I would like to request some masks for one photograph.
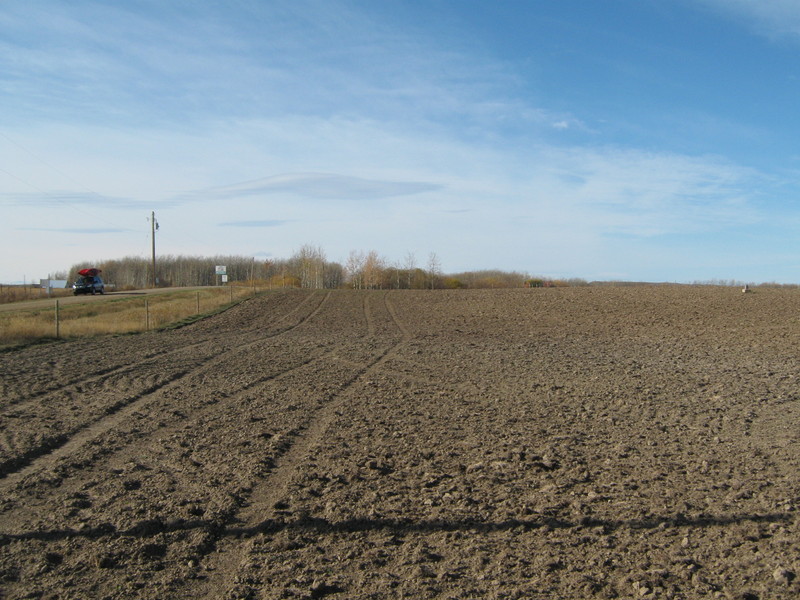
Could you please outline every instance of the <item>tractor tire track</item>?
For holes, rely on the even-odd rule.
[[[331,300],[307,325],[238,353],[235,348],[269,331],[253,306],[201,321],[187,343],[213,333],[229,359],[189,374],[178,384],[160,389],[117,424],[52,463],[43,455],[38,470],[0,492],[0,597],[287,599],[292,598],[500,598],[718,597],[797,599],[798,522],[796,353],[800,335],[794,326],[800,297],[792,291],[763,289],[744,297],[721,288],[648,287],[550,290],[332,291]],[[87,352],[88,344],[68,342],[47,352],[24,352],[3,357],[14,384],[44,384],[47,364],[65,366],[52,375],[68,382],[80,360],[65,359],[65,352]],[[98,382],[106,404],[125,399],[112,391],[133,374]],[[161,374],[136,385],[154,385],[190,362],[166,362]],[[287,290],[273,306],[292,307],[305,296]],[[164,349],[178,332],[158,332],[146,337]],[[541,323],[563,323],[560,335],[542,336]],[[144,355],[142,343],[129,346],[130,362]],[[772,323],[786,323],[774,340]],[[319,296],[296,315],[312,312]],[[19,416],[16,429],[33,429]],[[49,403],[54,414],[72,410]]]
[[[120,400],[118,394],[111,396],[117,399],[108,405],[99,407],[95,417],[88,421],[79,422],[69,429],[42,436],[35,441],[35,445],[23,449],[11,448],[17,452],[0,462],[0,482],[6,480],[0,490],[6,485],[10,485],[41,468],[36,464],[40,458],[55,454],[54,459],[67,455],[75,449],[97,436],[113,428],[139,410],[162,400],[164,392],[182,386],[187,378],[196,377],[213,372],[226,362],[232,359],[231,353],[238,355],[248,355],[257,344],[271,341],[275,338],[305,324],[319,314],[323,306],[330,297],[329,293],[322,296],[318,305],[308,314],[281,329],[240,345],[233,350],[221,351],[209,358],[202,359],[171,373],[158,383],[147,386],[127,397]],[[9,442],[8,437],[0,438],[4,450]],[[285,315],[279,322],[287,319]],[[15,476],[8,480],[11,475]]]
[[[263,388],[300,375],[299,371],[316,372],[315,365],[330,359],[336,353],[334,348],[304,359],[288,368],[264,376],[227,395],[200,402],[195,406],[182,406],[183,410],[176,414],[162,397],[155,397],[146,405],[139,405],[122,410],[115,416],[78,433],[37,463],[15,473],[0,481],[0,494],[6,494],[36,472],[56,473],[70,471],[71,457],[80,454],[81,473],[71,474],[69,480],[60,486],[64,492],[81,489],[85,480],[96,476],[100,460],[106,465],[140,459],[143,455],[142,448],[155,448],[165,440],[178,436],[186,430],[199,431],[202,423],[213,420],[218,416],[241,410],[242,403],[250,397],[257,396]],[[275,443],[284,444],[294,433],[290,431],[285,435],[276,435]],[[128,444],[120,445],[118,441],[134,432],[136,437]],[[22,511],[28,511],[35,507],[23,506]]]
[[[271,467],[262,480],[257,483],[241,509],[226,517],[226,526],[213,531],[215,542],[209,545],[209,553],[204,559],[205,569],[213,575],[205,583],[203,590],[191,596],[210,599],[248,596],[256,590],[245,589],[240,581],[239,574],[251,548],[247,539],[240,540],[235,532],[245,532],[252,533],[269,530],[271,523],[281,520],[290,506],[286,499],[288,489],[312,448],[322,440],[329,429],[344,413],[349,399],[348,392],[362,380],[380,369],[384,362],[409,339],[408,331],[401,322],[387,298],[387,294],[383,294],[382,301],[391,323],[400,334],[399,338],[387,347],[376,350],[370,360],[359,365],[343,383],[341,389],[330,397],[318,411],[310,415],[292,431],[272,460]],[[364,296],[363,309],[368,328],[368,338],[373,337],[379,324],[374,317],[369,301],[372,297]]]
[[[220,333],[207,333],[205,339],[180,346],[176,348],[148,352],[134,362],[127,362],[126,364],[101,367],[89,376],[76,376],[64,383],[47,389],[37,389],[33,393],[10,399],[6,398],[2,405],[3,412],[9,409],[22,410],[32,402],[45,401],[54,396],[71,392],[80,393],[84,390],[102,382],[112,376],[123,376],[141,369],[145,365],[157,365],[166,358],[178,355],[195,355],[204,345],[213,354],[206,359],[212,359],[228,349],[220,350],[220,338],[228,337],[225,332]],[[314,298],[319,298],[319,294],[309,293],[300,303],[268,325],[270,332],[269,336],[279,335],[298,326],[316,314],[328,296],[323,296],[320,303],[307,315],[303,317],[297,323],[276,327],[294,316]],[[262,330],[248,334],[257,336],[256,341],[264,337]],[[202,363],[203,359],[197,360],[198,364]]]

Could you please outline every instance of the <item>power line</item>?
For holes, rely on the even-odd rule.
[[[89,188],[69,175],[46,161],[24,146],[9,137],[0,130],[0,136],[27,153],[32,157],[41,163],[82,188],[90,193],[102,198],[102,196]]]
[[[46,196],[53,197],[54,200],[66,205],[76,210],[91,216],[89,212],[82,209],[59,197],[54,196],[51,192],[48,192],[10,172],[0,166],[0,171],[37,191]],[[109,223],[115,225],[117,224]]]
[[[60,196],[42,189],[36,185],[0,167],[0,171],[57,202],[84,214],[91,216],[93,221],[101,221],[109,225],[117,227],[121,227],[120,223],[115,223],[79,207]],[[9,137],[0,130],[0,136],[12,144],[18,147],[40,163],[77,185],[85,191],[101,200],[106,200],[106,197],[100,194],[49,163],[24,146]]]
[[[127,227],[99,216],[80,207],[58,195],[47,191],[0,167],[0,171],[28,186],[40,193],[65,206],[67,206],[85,215],[89,215],[95,222],[99,221],[113,226],[127,229]],[[105,201],[106,197],[95,191],[76,179],[45,160],[29,149],[8,136],[5,132],[0,131],[0,137],[22,150],[38,162],[75,184],[84,191],[100,199]],[[206,245],[209,240],[196,237],[190,229],[182,232],[182,235],[189,239],[202,245]]]

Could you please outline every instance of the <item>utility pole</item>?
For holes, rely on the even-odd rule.
[[[156,266],[155,241],[155,232],[158,230],[159,226],[155,218],[154,211],[151,211],[151,240],[152,262],[152,286],[153,288],[157,287]]]

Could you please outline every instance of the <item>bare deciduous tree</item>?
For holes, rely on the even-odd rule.
[[[382,287],[382,281],[385,269],[385,261],[378,254],[376,250],[371,250],[366,255],[363,266],[364,284],[367,289],[376,289]]]
[[[324,280],[325,254],[321,247],[317,247],[307,244],[297,251],[291,259],[297,271],[296,275],[299,279],[303,288],[322,289]]]
[[[404,267],[407,272],[407,286],[410,290],[412,287],[414,272],[416,268],[416,259],[415,255],[412,251],[408,251],[406,255],[404,261]]]
[[[434,289],[441,272],[441,265],[438,257],[435,252],[431,252],[429,256],[428,263],[428,273],[430,281],[430,289]]]
[[[345,265],[328,262],[321,246],[303,245],[290,259],[255,260],[252,256],[219,255],[208,257],[163,255],[159,257],[159,278],[163,286],[205,286],[218,284],[215,265],[226,265],[229,282],[261,281],[275,287],[337,288],[347,285],[355,289],[397,288],[422,289],[434,289],[438,287],[503,288],[524,287],[530,278],[527,273],[492,270],[466,272],[443,276],[439,258],[435,252],[430,253],[425,269],[418,267],[414,252],[407,252],[402,263],[396,262],[392,266],[374,250],[367,252],[352,250]],[[147,287],[151,261],[144,257],[125,257],[118,259],[85,262],[73,266],[64,278],[74,281],[80,268],[95,267],[102,269],[104,280],[120,289],[131,289]],[[576,279],[557,281],[542,278],[541,286],[564,285],[587,285],[587,281]]]
[[[348,257],[346,265],[346,272],[351,285],[355,289],[362,289],[363,285],[363,268],[365,260],[365,254],[361,251],[352,250]]]

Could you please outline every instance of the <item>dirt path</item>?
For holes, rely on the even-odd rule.
[[[799,293],[771,289],[745,295],[728,288],[677,287],[431,292],[282,291],[259,297],[183,330],[70,342],[3,355],[0,410],[0,596],[4,598],[686,598],[794,598],[800,594],[797,508],[800,503]]]

